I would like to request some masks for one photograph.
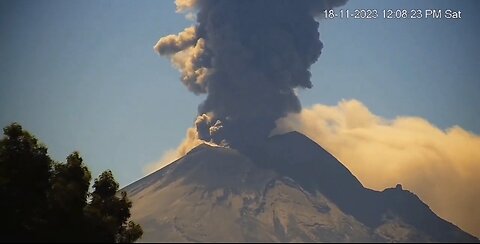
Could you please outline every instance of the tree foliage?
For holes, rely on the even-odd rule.
[[[51,174],[51,169],[52,161],[47,154],[47,148],[39,143],[36,138],[29,133],[23,130],[19,124],[14,123],[4,129],[4,137],[0,142],[0,195],[2,199],[0,202],[0,215],[3,218],[5,225],[2,229],[3,238],[15,239],[19,240],[25,238],[37,238],[41,233],[38,229],[45,223],[45,210],[48,206],[47,195],[50,186],[49,181]]]
[[[118,193],[119,185],[115,180],[111,171],[105,171],[94,181],[93,192],[89,192],[91,179],[91,173],[78,152],[74,152],[67,157],[66,163],[56,163],[49,157],[47,147],[39,143],[37,139],[18,124],[14,123],[4,128],[4,136],[0,143],[0,195],[2,199],[0,203],[0,215],[4,224],[0,230],[1,241],[47,241],[62,242],[81,241],[104,242],[133,242],[141,237],[143,233],[141,227],[133,222],[128,221],[132,204],[128,199],[125,192]]]
[[[125,192],[121,192],[121,196],[117,196],[119,186],[113,176],[111,171],[104,171],[94,182],[91,202],[87,208],[88,216],[90,221],[96,229],[102,230],[95,239],[107,242],[126,242],[124,240],[133,241],[139,238],[144,233],[139,226],[132,222],[127,224],[127,222],[130,217],[130,210],[132,204],[128,199]]]

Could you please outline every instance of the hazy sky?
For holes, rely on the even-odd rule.
[[[47,145],[54,159],[63,160],[72,150],[79,150],[95,175],[106,169],[112,170],[122,186],[142,177],[145,165],[157,161],[165,151],[178,145],[195,119],[197,106],[205,97],[192,95],[179,81],[179,74],[172,66],[169,60],[154,53],[152,48],[159,38],[168,34],[175,34],[191,24],[183,15],[176,14],[174,3],[169,1],[17,1],[0,0],[0,123],[2,127],[14,121],[19,122]],[[419,116],[444,129],[456,125],[480,135],[480,52],[479,3],[472,1],[361,1],[351,0],[343,9],[367,8],[372,9],[453,9],[462,11],[462,20],[400,20],[392,19],[360,20],[348,19],[324,20],[320,25],[320,35],[324,48],[318,62],[312,66],[314,89],[300,91],[300,98],[304,106],[320,103],[330,105],[336,104],[342,99],[356,99],[364,103],[374,114],[393,119],[398,116]]]

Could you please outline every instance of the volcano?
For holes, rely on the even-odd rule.
[[[333,156],[306,136],[297,132],[270,137],[262,147],[248,152],[240,152],[231,148],[217,147],[203,144],[195,148],[183,157],[163,168],[123,188],[133,202],[132,219],[143,226],[144,234],[140,241],[149,242],[371,242],[478,242],[478,239],[439,217],[413,193],[398,185],[380,192],[365,188],[357,178]]]

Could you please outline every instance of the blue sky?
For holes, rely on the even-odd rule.
[[[79,150],[95,175],[106,169],[112,170],[122,186],[142,177],[144,166],[160,159],[164,151],[178,145],[196,117],[196,110],[203,97],[192,95],[179,81],[179,74],[167,59],[154,53],[152,47],[160,37],[179,32],[192,23],[176,12],[173,1],[56,1],[50,0],[28,1],[10,1],[0,0],[0,123],[2,127],[14,121],[18,121],[47,145],[53,158],[61,161],[73,150]],[[332,105],[343,99],[355,98],[363,102],[373,113],[388,118],[405,115],[422,117],[443,129],[456,125],[480,135],[480,53],[479,2],[469,1],[350,1],[343,9],[369,8],[378,9],[453,9],[462,11],[462,20],[381,20],[325,20],[320,25],[320,35],[324,48],[319,61],[311,67],[314,88],[300,92],[300,98],[304,106],[320,103]]]

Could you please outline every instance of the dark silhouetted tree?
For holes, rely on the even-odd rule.
[[[117,238],[117,242],[120,243],[132,243],[138,239],[143,235],[143,231],[140,225],[137,224],[132,221],[129,221],[128,225],[122,227]]]
[[[119,186],[110,171],[103,172],[95,182],[93,186],[94,191],[89,193],[91,174],[78,152],[74,152],[68,156],[66,163],[54,163],[47,154],[47,148],[39,143],[35,137],[26,131],[16,122],[4,128],[4,136],[0,143],[0,206],[1,225],[0,232],[0,241],[39,241],[46,242],[50,241],[61,242],[83,241],[104,242],[133,242],[142,236],[143,232],[139,225],[128,221],[132,204],[128,199],[125,192],[117,193]]]
[[[103,231],[97,233],[101,236],[95,236],[95,240],[100,240],[108,242],[121,242],[134,241],[140,237],[143,233],[139,225],[132,222],[127,223],[130,216],[130,209],[132,204],[128,199],[125,192],[121,192],[120,196],[117,194],[119,186],[112,175],[111,171],[104,171],[95,181],[93,186],[94,190],[92,194],[91,202],[87,208],[87,212],[91,221],[94,223],[92,226]]]
[[[51,182],[52,184],[49,196],[50,204],[50,222],[53,228],[57,230],[56,233],[52,233],[51,240],[84,240],[87,232],[84,214],[84,208],[86,207],[89,188],[91,179],[91,174],[87,167],[83,164],[83,160],[80,156],[78,152],[74,152],[67,157],[67,164],[55,164]]]
[[[47,148],[39,143],[37,139],[28,132],[23,130],[19,124],[14,123],[4,128],[4,136],[0,143],[0,195],[2,199],[0,202],[0,215],[4,226],[1,229],[0,235],[3,241],[11,240],[20,241],[26,241],[39,239],[42,233],[39,228],[45,224],[45,218],[48,208],[47,197],[47,193],[50,187],[49,181],[51,174],[51,167],[52,161],[47,154]]]

